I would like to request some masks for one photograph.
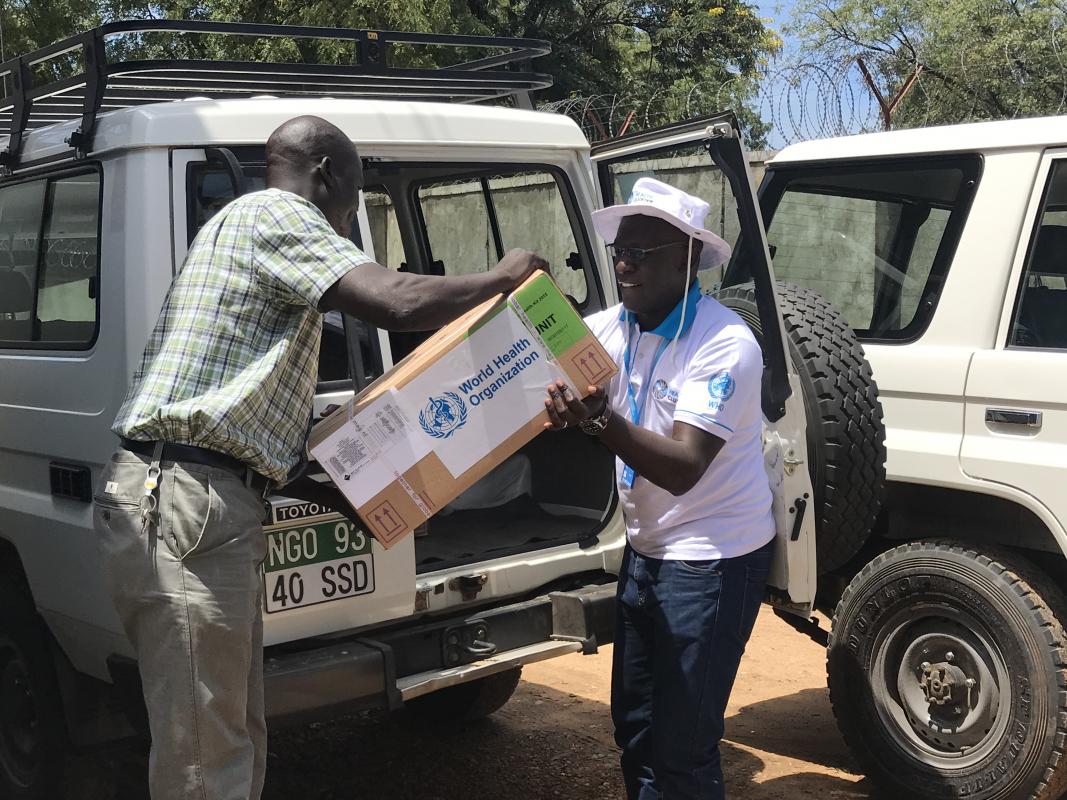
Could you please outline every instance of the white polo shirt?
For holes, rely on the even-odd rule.
[[[633,315],[620,305],[588,317],[585,321],[621,369],[608,386],[608,396],[614,412],[633,420],[633,406],[637,407],[640,427],[671,437],[675,420],[687,423],[723,439],[725,444],[701,479],[687,494],[676,497],[637,474],[630,482],[627,466],[616,458],[616,474],[630,545],[644,556],[660,559],[705,560],[736,557],[754,551],[775,537],[771,493],[763,462],[761,392],[763,365],[761,349],[742,318],[710,297],[702,296],[696,283],[689,294],[682,334],[674,346],[670,345],[682,316],[681,302],[656,330],[641,332]],[[632,388],[632,397],[627,390],[628,378]]]

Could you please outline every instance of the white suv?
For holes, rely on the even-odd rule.
[[[862,554],[822,578],[818,605],[835,616],[829,639],[829,684],[833,706],[845,738],[868,773],[893,788],[896,797],[996,799],[1057,798],[1067,785],[1067,648],[1064,582],[1067,575],[1067,187],[1067,117],[1056,117],[893,132],[811,142],[788,147],[771,161],[760,191],[777,277],[821,293],[840,308],[866,348],[886,411],[888,493],[874,531]]]
[[[825,494],[798,465],[806,459],[804,396],[789,357],[753,189],[735,119],[728,115],[620,141],[593,159],[577,124],[564,116],[470,103],[417,102],[514,97],[517,105],[548,78],[512,66],[547,50],[542,42],[212,23],[111,24],[0,66],[13,92],[0,105],[0,310],[0,796],[54,798],[65,749],[130,734],[143,721],[136,666],[103,584],[92,522],[91,490],[116,441],[109,429],[168,288],[198,227],[234,195],[262,185],[265,138],[281,123],[300,114],[320,114],[351,135],[365,160],[366,189],[353,238],[389,268],[444,274],[484,269],[512,246],[530,247],[548,258],[555,278],[584,314],[605,308],[617,298],[612,268],[589,223],[590,210],[625,195],[635,175],[659,168],[670,181],[668,152],[683,150],[712,176],[703,195],[725,201],[722,217],[746,231],[744,281],[754,281],[767,364],[764,398],[768,471],[774,483],[780,540],[772,581],[773,601],[805,615],[811,611],[815,587],[815,522]],[[494,476],[398,545],[383,551],[317,471],[273,498],[264,571],[267,709],[272,722],[410,705],[450,719],[489,713],[508,699],[523,664],[577,651],[591,652],[612,637],[614,580],[624,541],[610,454],[578,431],[536,438]],[[357,53],[356,63],[339,66],[226,61],[213,58],[114,60],[164,30],[195,34],[325,38]],[[315,413],[362,388],[418,344],[420,336],[380,332],[353,318],[329,314],[324,328]],[[424,45],[492,48],[492,55],[439,71],[391,67],[392,51]],[[43,80],[41,73],[73,62],[84,71]]]

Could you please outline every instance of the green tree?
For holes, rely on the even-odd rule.
[[[542,101],[578,95],[620,94],[656,98],[659,122],[681,118],[687,113],[687,99],[696,86],[706,98],[713,91],[728,104],[742,104],[750,96],[760,66],[781,48],[780,38],[765,25],[752,4],[739,0],[409,0],[109,0],[0,0],[0,18],[8,55],[33,49],[102,21],[127,17],[166,17],[524,37],[549,40],[554,52],[534,63],[536,69],[553,75],[554,86],[540,95]],[[146,56],[166,48],[190,55],[199,53],[247,58],[281,58],[308,61],[351,60],[350,47],[322,42],[250,39],[235,45],[215,37],[166,37],[156,35],[133,38],[115,45]],[[413,67],[447,63],[456,53],[407,49],[393,55]],[[745,121],[758,138],[765,131],[749,112]]]
[[[0,62],[32,50],[62,38],[83,27],[86,23],[95,24],[99,18],[98,0],[9,0],[0,3]]]
[[[1067,5],[1055,0],[808,0],[798,6],[794,28],[806,50],[836,62],[862,57],[880,83],[882,96],[891,96],[917,67],[923,68],[919,80],[893,115],[894,127],[1059,113],[1067,101]]]
[[[685,83],[723,82],[734,76],[752,77],[760,64],[780,49],[780,38],[766,27],[752,6],[741,0],[545,0],[425,0],[421,2],[362,0],[313,0],[307,3],[290,0],[213,0],[199,5],[200,14],[219,19],[358,27],[537,38],[551,42],[553,53],[537,61],[536,68],[554,75],[555,83],[543,99],[557,99],[576,94],[654,93]]]

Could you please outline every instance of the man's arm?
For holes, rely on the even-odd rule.
[[[351,315],[380,328],[395,331],[414,331],[434,329],[446,324],[485,300],[513,289],[537,269],[547,269],[548,263],[530,251],[516,249],[508,252],[496,266],[487,272],[468,275],[441,277],[398,272],[370,262],[353,267],[329,288],[322,297],[322,307]]]
[[[602,442],[638,475],[676,496],[684,494],[695,486],[725,444],[724,440],[704,430],[676,420],[670,437],[661,435],[635,425],[619,413],[613,413],[600,437]],[[546,406],[550,421],[545,427],[559,429],[600,414],[607,400],[602,388],[590,387],[590,395],[584,403],[562,382],[558,382],[550,388]]]

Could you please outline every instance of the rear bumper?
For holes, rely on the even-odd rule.
[[[575,591],[553,593],[522,602],[468,614],[438,619],[424,624],[341,641],[334,640],[320,647],[291,652],[276,647],[267,652],[264,667],[267,714],[272,722],[290,722],[364,710],[390,710],[402,706],[403,702],[439,689],[477,679],[518,666],[573,652],[594,653],[599,645],[613,641],[616,583],[588,586]]]

